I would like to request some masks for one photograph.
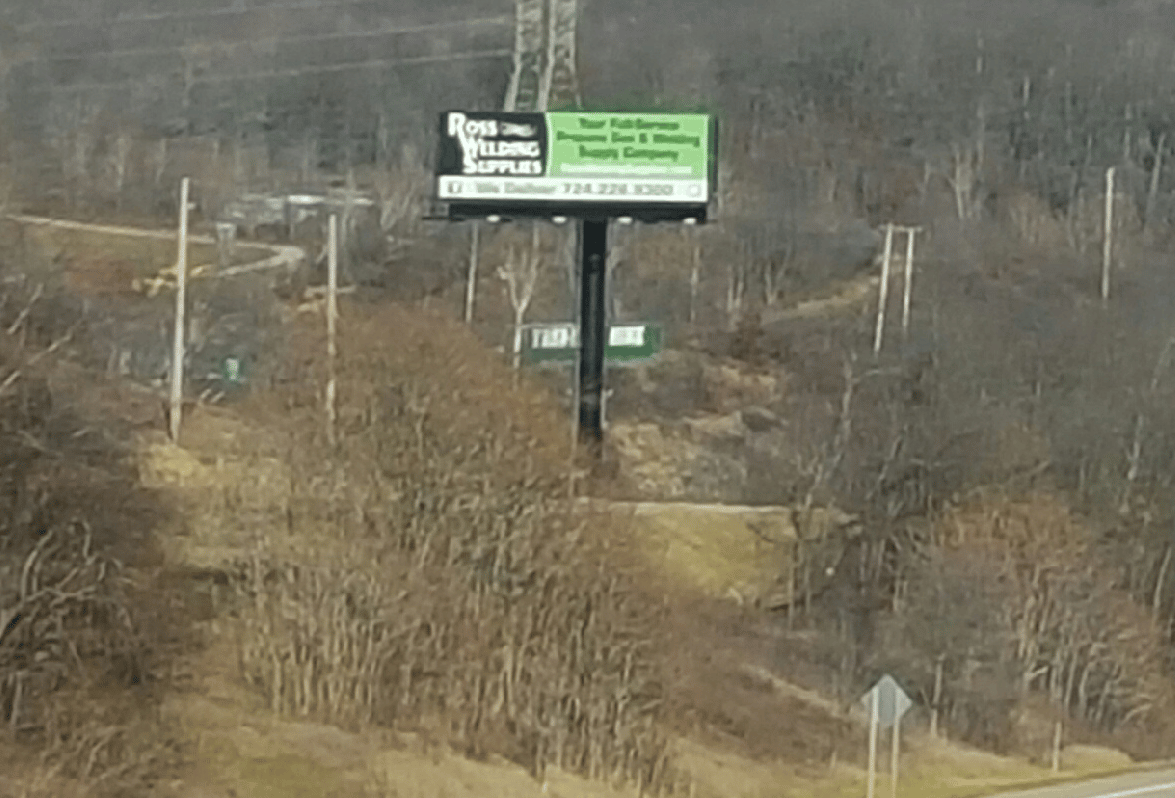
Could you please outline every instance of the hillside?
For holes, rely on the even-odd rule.
[[[371,549],[370,526],[390,523],[405,490],[418,492],[399,534],[445,534],[446,517],[479,524],[504,511],[526,518],[526,495],[549,481],[559,496],[565,489],[565,439],[556,409],[540,389],[518,388],[466,329],[434,313],[353,305],[344,307],[344,346],[340,460],[347,476],[324,468],[314,352],[321,346],[317,322],[294,318],[275,386],[232,408],[194,407],[178,447],[165,440],[155,399],[117,378],[105,378],[77,363],[51,358],[38,372],[55,408],[106,427],[111,464],[132,462],[134,477],[123,487],[158,505],[142,527],[150,536],[151,560],[120,555],[138,584],[150,579],[151,592],[128,594],[128,609],[138,621],[143,666],[152,668],[144,715],[86,720],[48,748],[53,771],[13,768],[0,788],[21,796],[136,789],[180,796],[399,795],[558,795],[570,798],[629,794],[606,786],[591,758],[545,763],[509,723],[485,738],[467,721],[474,715],[442,698],[385,716],[353,646],[378,644],[373,629],[318,578],[342,578],[351,599],[394,608],[400,623],[416,611],[430,623],[463,624],[452,603],[467,576],[445,572],[460,560],[435,560],[426,589],[392,550]],[[614,594],[624,601],[623,640],[640,629],[641,613],[658,620],[658,655],[644,662],[665,701],[654,726],[664,745],[652,772],[664,789],[702,796],[857,794],[862,778],[864,728],[861,715],[793,681],[778,652],[807,640],[733,600],[751,577],[769,585],[772,559],[763,560],[763,542],[797,537],[791,513],[620,503],[607,510],[584,508],[596,529],[564,554],[610,562],[610,588],[596,583],[602,610]],[[905,767],[910,794],[937,796],[1050,777],[1047,768],[927,739],[922,717],[910,725]],[[1130,760],[1100,749],[1070,746],[1065,753],[1065,776],[1121,768]],[[464,663],[478,662],[475,648],[461,654],[421,651],[420,667],[461,690]],[[502,485],[495,493],[476,492],[490,507],[448,502],[455,474]],[[24,708],[24,746],[37,744],[39,716],[63,722],[62,708]],[[135,600],[169,605],[168,633],[146,623],[147,610]],[[377,492],[398,497],[390,507],[367,503],[372,480],[389,479]],[[116,531],[121,519],[90,517],[96,531]],[[540,567],[547,556],[537,550],[512,566]],[[336,676],[352,680],[357,692],[329,687]],[[281,598],[286,610],[271,615],[267,597]],[[380,564],[373,570],[354,546],[373,553]],[[370,346],[394,329],[396,345]],[[390,453],[392,471],[369,469]],[[493,617],[487,604],[480,621],[487,632]],[[617,580],[632,580],[627,593],[615,594]],[[569,579],[560,569],[544,578]]]
[[[1175,230],[1175,25],[1166,0],[842,0],[819,4],[581,1],[576,20],[575,80],[584,108],[712,111],[720,120],[716,196],[707,225],[611,225],[606,318],[663,327],[664,352],[607,373],[606,442],[598,461],[570,441],[567,367],[510,368],[519,323],[569,321],[579,297],[573,225],[441,221],[430,211],[436,110],[500,108],[510,74],[516,4],[494,2],[15,0],[0,9],[0,576],[0,797],[357,794],[422,798],[483,794],[762,796],[859,795],[867,751],[859,699],[885,673],[914,701],[903,723],[904,793],[935,798],[1162,759],[1175,753],[1175,405],[1171,405]],[[177,185],[186,177],[192,190],[183,431],[171,442],[163,393],[171,365]],[[341,213],[339,358],[328,367],[323,330],[326,202]]]

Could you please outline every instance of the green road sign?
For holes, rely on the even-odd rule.
[[[522,353],[524,361],[531,364],[572,364],[576,362],[579,349],[578,328],[573,323],[529,324],[523,329],[522,344]],[[615,366],[644,362],[656,356],[663,349],[663,329],[657,324],[640,323],[614,325],[608,329],[609,338],[605,348],[605,362]]]
[[[240,358],[233,356],[229,356],[223,361],[222,368],[222,375],[225,381],[231,383],[239,383],[242,379],[242,366]]]

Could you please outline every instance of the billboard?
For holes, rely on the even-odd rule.
[[[693,219],[704,223],[708,204],[716,188],[716,127],[714,118],[706,114],[580,112],[483,112],[447,111],[440,115],[436,176],[437,199],[449,204],[449,218],[564,216],[592,218],[627,216],[648,221]]]

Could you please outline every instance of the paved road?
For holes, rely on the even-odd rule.
[[[1163,770],[1125,775],[1077,783],[1055,785],[1024,791],[1004,793],[992,798],[1175,798],[1175,770]]]

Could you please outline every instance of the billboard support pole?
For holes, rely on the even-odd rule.
[[[607,250],[607,220],[586,218],[581,221],[580,247],[581,251],[580,324],[580,342],[578,408],[580,433],[597,443],[603,440],[602,411],[606,323],[605,318],[605,269]]]

